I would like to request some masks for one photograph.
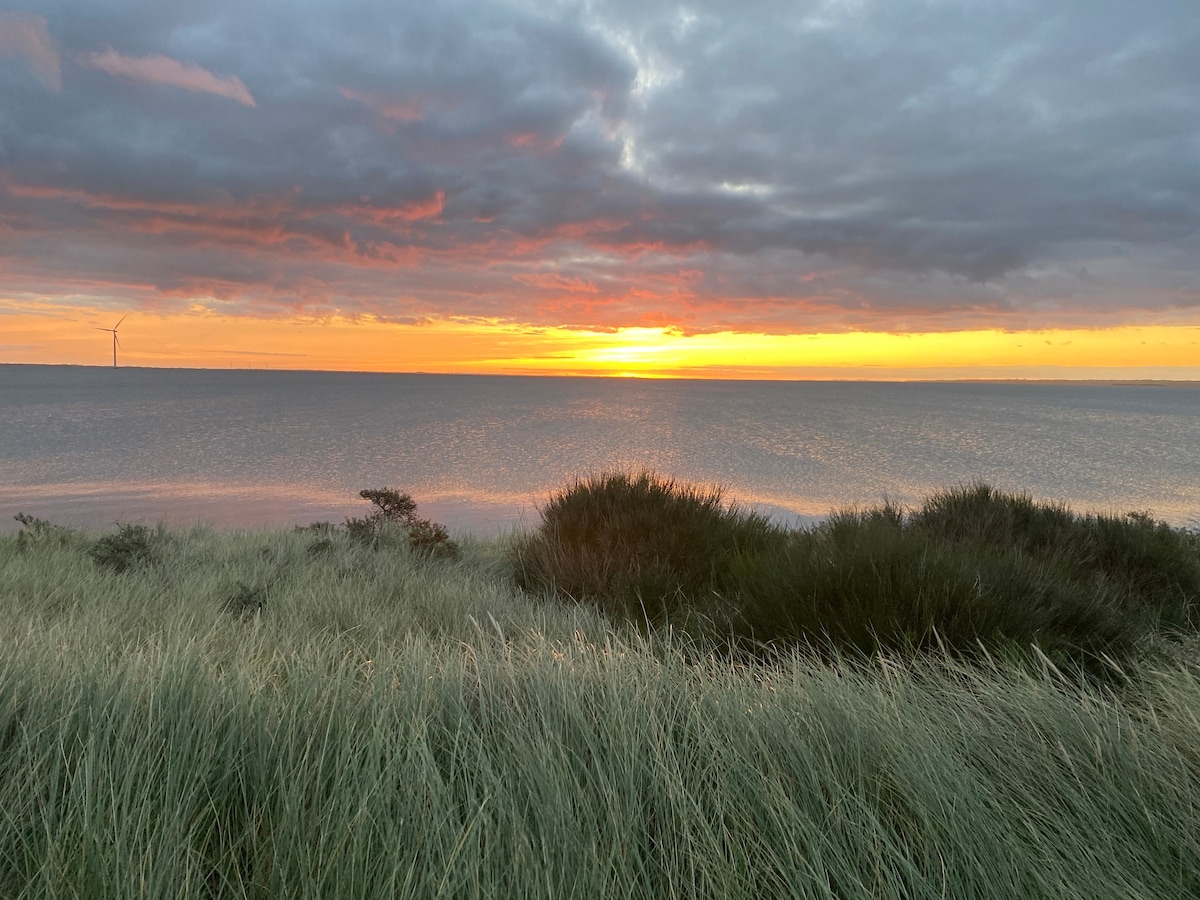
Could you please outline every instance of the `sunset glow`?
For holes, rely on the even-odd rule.
[[[690,336],[667,328],[628,328],[609,331],[514,326],[487,322],[435,322],[417,325],[344,318],[271,320],[238,318],[199,313],[130,315],[120,326],[121,365],[448,373],[819,379],[1103,378],[1200,379],[1200,327],[1158,326],[1012,332],[989,330],[899,334],[854,332],[801,335],[772,335],[723,332]],[[23,315],[10,308],[4,315],[8,362],[110,365],[111,338],[99,329],[115,325],[111,311],[91,310],[64,313],[47,309]]]

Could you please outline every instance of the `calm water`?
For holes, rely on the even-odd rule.
[[[891,499],[912,503],[939,487],[977,479],[1092,511],[1148,510],[1173,524],[1200,528],[1200,387],[1136,385],[814,383],[678,381],[0,366],[0,528],[16,527],[11,515],[23,511],[54,521],[101,527],[121,522],[209,522],[219,526],[264,526],[334,519],[366,510],[356,490],[387,485],[412,492],[423,514],[456,528],[486,533],[511,524],[535,524],[537,503],[579,474],[646,467],[690,480],[727,485],[733,498],[790,521],[819,517],[835,507]]]

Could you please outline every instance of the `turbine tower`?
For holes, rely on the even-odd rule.
[[[119,344],[117,333],[117,330],[126,316],[123,316],[112,329],[107,329],[96,326],[96,330],[101,330],[112,333],[113,338],[113,367],[117,368],[117,351]]]

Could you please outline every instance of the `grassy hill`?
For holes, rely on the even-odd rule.
[[[98,536],[30,520],[0,545],[0,896],[13,897],[1188,897],[1200,895],[1200,686],[1191,566],[1200,567],[1196,538],[1141,517],[1104,521],[974,486],[937,495],[920,508],[848,511],[807,532],[783,532],[698,489],[641,476],[609,476],[566,488],[537,530],[486,543],[460,538],[451,553],[430,522],[367,517],[368,525],[271,532],[170,531],[129,526]],[[695,543],[714,528],[718,539],[693,557]],[[679,525],[677,500],[697,521]]]

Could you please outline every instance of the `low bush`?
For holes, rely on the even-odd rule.
[[[261,614],[265,606],[267,597],[267,589],[265,585],[259,584],[251,584],[238,580],[233,588],[221,603],[221,608],[234,617],[244,621],[248,621]]]
[[[1061,504],[1035,502],[1028,495],[1003,493],[984,483],[977,482],[964,486],[935,492],[909,517],[912,527],[940,543],[1007,546],[1021,552],[1038,553],[1064,546],[1077,531],[1078,518]]]
[[[1063,566],[1006,548],[939,544],[892,514],[842,512],[812,531],[795,533],[783,551],[740,560],[730,607],[729,631],[741,647],[811,644],[821,648],[852,648],[865,652],[946,649],[958,656],[970,656],[1009,643],[1035,645],[1055,661],[1095,662],[1100,654],[1122,658],[1148,626],[1148,618],[1128,615],[1114,585],[1075,579]]]
[[[707,614],[706,606],[728,586],[734,561],[744,554],[756,554],[786,539],[785,532],[762,516],[727,505],[719,488],[703,489],[644,471],[636,475],[610,473],[576,481],[571,487],[554,495],[541,512],[541,524],[535,532],[517,543],[514,553],[518,584],[530,591],[550,591],[573,599],[593,602],[607,611],[627,615],[638,621],[659,622],[674,615]]]
[[[1145,513],[1129,513],[1124,516],[1076,515],[1060,504],[1038,503],[1025,495],[1006,494],[979,483],[934,494],[911,517],[912,528],[945,545],[1001,548],[1045,562],[1071,580],[1096,585],[1115,599],[1129,616],[1152,614],[1165,626],[1188,627],[1200,598],[1200,536],[1171,527]]]
[[[1005,645],[1034,645],[1055,661],[1104,666],[1103,658],[1123,659],[1153,627],[1189,625],[1200,600],[1200,548],[1196,537],[1144,516],[1078,516],[1062,506],[999,492],[981,483],[937,493],[912,513],[892,504],[837,513],[813,529],[787,532],[761,517],[725,505],[719,490],[703,490],[644,473],[634,476],[611,474],[578,482],[550,499],[537,531],[516,545],[516,577],[523,588],[590,602],[639,624],[669,622],[697,637],[756,652],[806,644],[829,649],[923,651],[937,646],[959,656],[974,656]]]
[[[88,551],[89,557],[101,567],[120,574],[130,568],[151,565],[159,560],[162,543],[166,540],[166,532],[164,528],[151,529],[143,525],[123,524],[118,526],[118,532],[100,537]]]
[[[22,525],[17,537],[17,551],[26,552],[37,547],[49,545],[64,547],[68,546],[77,538],[77,534],[70,529],[24,513],[18,513],[13,518]]]

